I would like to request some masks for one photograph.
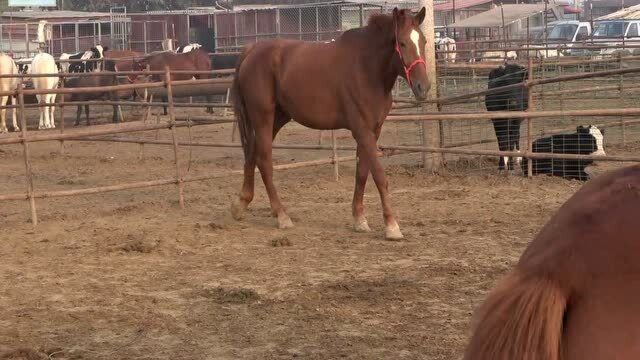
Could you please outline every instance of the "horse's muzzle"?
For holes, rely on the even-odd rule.
[[[418,101],[422,101],[426,99],[430,86],[428,83],[414,82],[412,85],[412,90],[414,94],[414,95]]]

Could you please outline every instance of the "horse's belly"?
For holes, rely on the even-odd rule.
[[[328,91],[309,91],[307,89],[291,87],[292,91],[283,91],[279,93],[278,103],[282,110],[291,117],[291,119],[305,126],[316,129],[334,129],[344,127],[343,120],[339,115],[339,107],[337,95]]]

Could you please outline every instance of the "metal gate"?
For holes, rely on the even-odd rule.
[[[110,7],[111,42],[112,49],[125,50],[129,48],[129,40],[128,38],[130,31],[129,32],[130,21],[127,17],[126,7],[122,6]]]

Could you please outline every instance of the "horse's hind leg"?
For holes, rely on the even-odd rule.
[[[256,154],[255,150],[252,158],[245,158],[244,171],[244,178],[242,187],[237,201],[232,204],[232,214],[235,220],[241,220],[244,211],[252,201],[254,196],[255,182]],[[289,120],[283,116],[279,117],[277,115],[273,126],[272,135],[272,139],[274,139],[278,132]]]
[[[17,123],[17,118],[16,114],[17,110],[15,107],[12,110],[12,117],[14,130],[15,132],[20,131],[20,128]],[[11,97],[11,101],[12,105],[16,105],[16,99],[15,97]]]
[[[2,108],[0,111],[0,133],[4,133],[8,132],[8,130],[6,126],[6,108]],[[0,105],[2,106],[6,106],[8,100],[8,96],[3,96],[0,101]],[[15,122],[14,125],[15,127]]]
[[[38,129],[45,129],[45,119],[46,107],[39,107],[39,111],[40,115],[39,120]],[[39,94],[36,95],[39,106],[40,105],[43,105],[45,102],[45,95]]]
[[[47,97],[47,101],[50,105],[48,108],[49,114],[50,128],[55,128],[54,114],[55,112],[55,103],[56,95],[58,94],[48,94]]]
[[[266,121],[262,123],[258,122],[254,122],[256,129],[256,142],[255,146],[256,162],[258,167],[269,198],[273,216],[277,217],[279,229],[284,229],[294,227],[290,218],[286,213],[277,193],[273,180],[272,145],[273,139],[277,133],[274,122],[270,121]],[[274,119],[274,114],[266,117],[253,117],[253,119]]]

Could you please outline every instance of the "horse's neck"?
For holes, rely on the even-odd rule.
[[[385,94],[389,94],[392,90],[396,80],[399,75],[395,62],[396,55],[392,40],[385,32],[385,30],[376,28],[371,28],[367,27],[358,34],[359,40],[363,42],[362,49],[363,49],[361,62],[369,72],[370,75],[368,80],[373,82],[376,86],[380,86],[384,90]]]

